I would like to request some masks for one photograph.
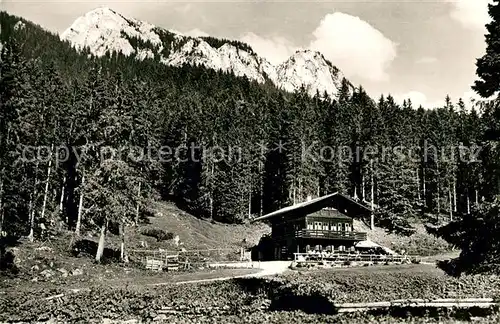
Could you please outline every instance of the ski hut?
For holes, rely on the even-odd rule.
[[[271,222],[272,230],[271,238],[272,242],[274,259],[279,260],[284,260],[292,258],[294,253],[306,253],[314,251],[346,251],[354,247],[357,242],[365,241],[367,237],[366,233],[353,231],[353,218],[369,220],[371,213],[371,209],[350,197],[339,193],[335,193],[280,209],[252,220],[252,222],[261,221]]]

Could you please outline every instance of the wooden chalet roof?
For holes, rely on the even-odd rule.
[[[340,220],[352,220],[352,218],[340,212],[333,214],[328,213],[328,211],[319,210],[310,214],[307,215],[309,216],[313,216],[321,218],[332,218]]]
[[[325,207],[326,207],[329,201],[338,200],[342,200],[347,208],[353,207],[366,213],[370,213],[371,209],[350,197],[337,192],[331,194],[316,198],[309,201],[304,202],[289,206],[256,218],[251,221],[252,222],[260,221],[277,217],[278,216],[286,217],[287,215],[299,212],[302,210],[310,212],[316,210],[320,210]]]

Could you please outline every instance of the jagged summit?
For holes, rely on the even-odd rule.
[[[76,19],[74,23],[65,31],[61,34],[61,38],[69,41],[77,48],[88,47],[93,54],[97,56],[102,56],[108,52],[120,52],[128,56],[140,50],[133,47],[128,38],[137,38],[142,40],[159,46],[161,42],[160,38],[153,30],[155,26],[138,20],[126,18],[111,9],[107,7],[99,7]]]
[[[123,16],[112,9],[110,7],[103,5],[104,6],[99,6],[92,10],[86,13],[85,16],[118,16],[124,18]]]
[[[259,56],[246,44],[240,42],[221,40],[210,37],[194,37],[186,36],[172,30],[168,30],[133,18],[127,18],[108,7],[99,7],[76,19],[74,23],[60,35],[61,39],[69,41],[76,49],[88,48],[93,55],[102,56],[109,52],[118,52],[128,56],[134,55],[138,60],[151,59],[156,59],[160,62],[172,66],[181,66],[185,64],[200,65],[213,69],[233,73],[237,76],[245,76],[260,83],[270,81],[283,90],[294,92],[303,86],[311,96],[318,92],[322,94],[326,92],[330,96],[336,96],[344,75],[318,52],[307,50],[299,50],[283,63],[276,67],[264,58]]]
[[[326,93],[330,94],[336,94],[341,85],[342,81],[344,77],[342,73],[328,61],[324,57],[320,52],[308,50],[298,50],[288,59],[277,67],[277,73],[278,77],[277,82],[284,90],[293,91],[299,88],[303,85],[311,96],[315,95],[317,91],[321,94]]]

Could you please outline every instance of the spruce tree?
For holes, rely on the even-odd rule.
[[[13,167],[16,159],[23,157],[15,155],[20,126],[19,116],[22,108],[21,101],[29,95],[23,89],[23,84],[25,81],[26,71],[24,67],[25,64],[20,57],[17,45],[14,41],[10,40],[5,43],[5,38],[3,45],[0,51],[0,146],[2,149],[0,151],[0,235],[23,232],[23,225],[18,222],[19,216],[23,214],[21,210],[15,209],[19,200],[19,184],[17,181],[23,180],[16,177],[16,168]]]
[[[473,88],[477,93],[486,98],[491,96],[500,89],[500,0],[493,0],[491,4],[488,4],[488,11],[492,21],[486,25],[487,33],[485,37],[487,47],[484,56],[478,59],[476,64],[477,68],[476,72],[479,78],[475,83]]]

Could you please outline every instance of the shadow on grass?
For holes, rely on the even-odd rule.
[[[284,294],[273,299],[269,308],[270,311],[301,311],[305,313],[310,314],[332,315],[337,313],[337,310],[328,298],[324,296],[318,294],[308,295],[302,295]]]
[[[263,278],[240,278],[234,280],[244,292],[258,298],[269,299],[271,302],[267,311],[302,311],[309,314],[317,314],[328,315],[335,314],[336,311],[331,301],[326,297],[320,294],[302,295],[295,295],[291,287],[286,287],[281,281]]]
[[[460,308],[448,308],[426,307],[406,307],[393,307],[386,309],[382,309],[372,310],[367,313],[373,316],[390,316],[396,318],[406,318],[410,317],[419,318],[450,318],[455,320],[470,321],[475,317],[486,317],[496,313],[499,311],[498,307],[480,308],[482,307]]]
[[[87,239],[83,239],[76,242],[72,245],[71,252],[74,257],[82,257],[94,258],[96,254],[98,246],[98,243]],[[104,248],[103,255],[101,259],[101,263],[113,263],[120,262],[120,252],[121,251],[109,248]]]
[[[6,237],[0,237],[0,275],[13,276],[18,275],[19,271],[15,263],[16,256],[13,252],[8,250],[9,248],[19,246],[19,237],[8,236]]]
[[[255,299],[265,299],[269,301],[267,311],[301,311],[308,314],[329,315],[339,314],[339,309],[335,306],[334,301],[330,300],[327,296],[314,292],[307,295],[298,295],[284,281],[262,278],[241,278],[233,280],[244,291]],[[485,317],[496,313],[500,310],[497,306],[488,308],[475,307],[464,309],[454,308],[422,307],[403,306],[399,307],[394,307],[377,309],[366,311],[367,314],[374,316],[389,316],[395,318],[405,318],[409,317],[422,318],[451,318],[457,320],[469,321],[474,317]]]

